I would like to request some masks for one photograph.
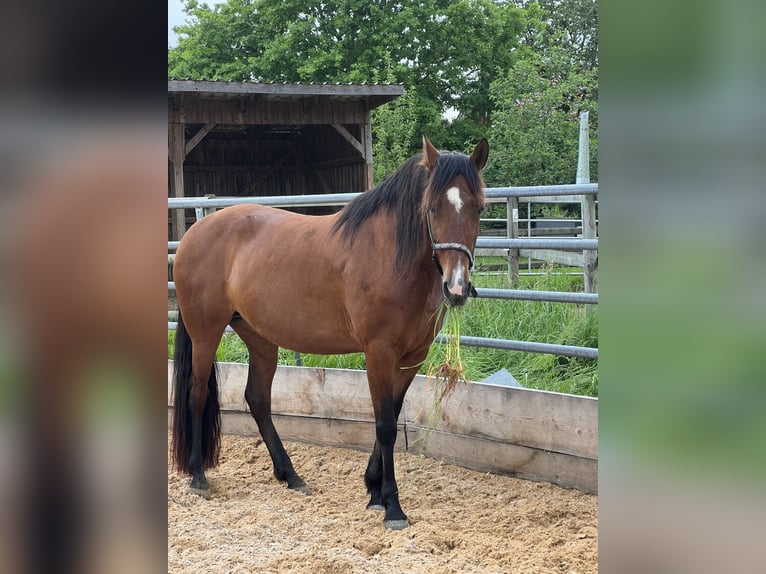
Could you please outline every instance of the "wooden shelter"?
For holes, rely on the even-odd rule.
[[[303,194],[357,192],[371,188],[373,184],[370,115],[371,110],[402,95],[402,85],[359,84],[288,84],[169,80],[168,85],[169,197],[299,195]],[[189,223],[193,221],[193,210],[175,210],[169,222],[169,239],[180,239]]]

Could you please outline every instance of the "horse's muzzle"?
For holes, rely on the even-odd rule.
[[[447,304],[452,307],[458,307],[464,305],[469,295],[476,296],[476,291],[471,282],[465,282],[461,279],[454,285],[450,286],[447,281],[443,281],[443,291]]]

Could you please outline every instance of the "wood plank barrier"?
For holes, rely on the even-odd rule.
[[[413,382],[407,394],[400,418],[397,448],[479,471],[509,475],[531,480],[548,482],[597,494],[598,436],[598,401],[594,398],[478,383],[461,384],[442,404],[438,416],[433,412],[435,403],[433,385],[419,374]],[[275,425],[283,439],[370,451],[375,437],[374,420],[365,371],[279,366],[274,380],[272,402]],[[219,396],[221,403],[223,433],[258,437],[258,429],[244,400],[247,364],[219,363]],[[168,361],[168,405],[171,405],[172,361]]]

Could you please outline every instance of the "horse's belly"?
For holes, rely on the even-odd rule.
[[[257,330],[263,336],[280,347],[304,353],[319,354],[342,354],[362,351],[357,342],[341,331],[329,328],[307,317],[302,322],[300,318],[286,318],[279,324],[272,322],[269,326],[260,322]],[[291,323],[294,319],[297,323]]]
[[[361,351],[361,347],[350,332],[344,313],[337,309],[331,309],[321,302],[307,302],[297,303],[285,297],[288,293],[282,291],[281,298],[276,295],[240,311],[243,318],[263,337],[278,346],[303,353],[322,354],[341,354]]]

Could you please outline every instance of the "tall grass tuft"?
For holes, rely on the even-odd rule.
[[[460,336],[461,330],[461,323],[460,308],[449,307],[444,303],[437,312],[444,316],[442,332],[446,337],[446,342],[440,345],[433,345],[425,362],[427,366],[427,384],[433,384],[435,391],[435,400],[439,403],[453,393],[455,389],[460,382],[466,383],[466,377],[461,354]]]
[[[424,363],[427,367],[426,390],[430,391],[433,387],[433,397],[429,411],[426,416],[423,434],[413,441],[413,446],[420,444],[420,456],[423,457],[423,450],[431,433],[436,427],[442,413],[445,400],[452,394],[460,383],[467,383],[462,358],[460,341],[462,308],[449,307],[444,303],[436,312],[444,317],[442,332],[446,337],[446,343],[432,345],[429,354]]]

